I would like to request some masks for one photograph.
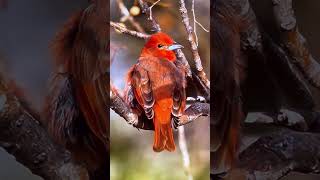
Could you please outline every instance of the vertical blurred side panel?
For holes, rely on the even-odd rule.
[[[211,153],[210,157],[212,174],[222,174],[228,171],[233,165],[235,160],[238,147],[238,143],[240,127],[240,123],[244,118],[243,114],[241,96],[241,86],[245,72],[246,62],[241,58],[240,49],[240,42],[239,23],[240,23],[235,14],[230,1],[218,0],[211,1],[211,64],[212,94],[211,113],[210,143]]]
[[[73,158],[76,162],[83,163],[88,171],[89,178],[100,180],[109,178],[109,155],[110,149],[109,132],[110,128],[109,107],[110,90],[109,65],[109,1],[105,0],[90,1],[88,6],[73,15],[57,34],[52,46],[55,57],[55,77],[51,83],[51,88],[47,100],[46,115],[49,120],[48,127],[50,133],[57,142],[64,145],[71,153]]]
[[[110,179],[109,166],[110,138],[110,113],[109,109],[110,103],[110,73],[109,10],[109,0],[50,1],[16,1],[0,0],[0,88],[0,145],[1,149],[0,154],[0,179],[60,179],[103,180]]]

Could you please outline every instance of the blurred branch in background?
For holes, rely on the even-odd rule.
[[[190,163],[190,158],[188,150],[187,145],[185,134],[185,131],[183,126],[179,126],[181,127],[178,127],[179,135],[179,146],[183,159],[183,165],[185,169],[186,174],[188,178],[188,180],[193,180],[193,177],[191,172]]]
[[[8,83],[5,79],[1,71],[0,76],[0,146],[15,157],[17,161],[21,163],[28,168],[35,174],[45,179],[52,180],[59,180],[63,179],[74,180],[89,180],[87,169],[82,164],[78,164],[73,161],[70,153],[58,145],[53,142],[46,130],[46,129],[41,126],[39,116],[36,112],[33,112],[31,107],[26,103],[25,98],[15,92],[15,89],[20,87],[9,87]],[[0,65],[2,61],[0,58]]]
[[[120,20],[120,22],[124,23],[124,21],[125,23],[128,19],[129,21],[134,28],[138,31],[143,33],[144,32],[145,32],[141,25],[136,21],[135,20],[133,16],[130,14],[139,14],[139,10],[135,10],[133,6],[131,9],[131,12],[129,12],[129,11],[125,5],[124,4],[122,0],[117,0],[117,3],[121,13],[123,15]],[[135,8],[137,8],[136,6]]]
[[[241,58],[251,62],[247,71],[251,72],[248,83],[244,88],[255,88],[243,96],[246,103],[249,104],[247,109],[249,113],[245,122],[239,156],[239,161],[231,172],[219,174],[211,165],[211,178],[242,179],[281,179],[293,171],[304,173],[312,173],[319,174],[319,155],[318,138],[320,114],[315,103],[319,97],[313,96],[311,86],[318,88],[320,67],[318,61],[314,59],[306,45],[306,41],[298,30],[297,21],[292,6],[292,0],[268,0],[265,5],[260,1],[238,0],[216,0],[215,9],[230,8],[228,13],[214,14],[223,17],[234,10],[233,18],[238,18],[245,22],[245,26],[241,27],[241,52],[245,56]],[[262,89],[256,96],[258,85],[267,84],[266,89]],[[258,72],[251,69],[272,74],[267,76],[260,76]],[[211,129],[215,129],[214,118],[210,121]],[[277,83],[277,87],[268,82],[268,78]],[[251,113],[258,109],[262,109],[267,112]],[[213,24],[213,28],[225,28],[224,26],[219,27],[219,24]],[[253,64],[260,60],[264,64]],[[260,95],[265,95],[268,99],[264,99]],[[211,148],[211,153],[215,152],[215,148]],[[255,78],[259,81],[251,81]],[[278,93],[282,95],[274,95]]]
[[[298,27],[296,23],[296,20],[292,5],[292,0],[287,0],[279,1],[273,0],[274,3],[273,10],[274,17],[277,23],[278,28],[282,29],[280,36],[281,38],[281,42],[284,44],[287,51],[292,60],[292,63],[297,64],[297,66],[301,68],[302,72],[312,85],[319,89],[320,89],[320,66],[319,62],[315,60],[313,56],[308,49],[306,40],[300,32]]]
[[[96,159],[92,159],[92,165],[86,162],[75,158],[76,156],[89,157],[93,150],[99,150],[101,146],[91,146],[94,142],[93,136],[90,136],[90,143],[83,143],[85,138],[78,140],[73,139],[71,144],[64,143],[58,144],[49,134],[47,124],[50,119],[44,116],[40,117],[40,111],[34,111],[34,107],[29,104],[26,99],[31,99],[33,103],[35,97],[25,91],[27,90],[16,85],[15,81],[10,81],[6,79],[9,77],[8,73],[3,73],[0,77],[0,146],[16,158],[16,160],[29,169],[32,173],[49,180],[85,180],[89,179],[89,172],[91,177],[96,180],[101,179],[100,172],[103,176],[109,171],[105,168],[98,172],[92,173],[92,168],[94,163],[99,163]],[[50,5],[49,1],[40,3],[33,2],[29,2],[24,4],[20,1],[14,4],[6,16],[1,16],[2,20],[6,19],[5,26],[6,30],[1,33],[7,35],[8,39],[1,37],[2,42],[6,45],[1,44],[1,48],[4,48],[11,61],[17,61],[25,66],[30,58],[33,66],[37,63],[36,59],[38,58],[44,61],[51,59],[48,53],[48,44],[51,40],[56,28],[60,28],[60,22],[73,13],[73,17],[63,29],[65,34],[64,41],[60,45],[69,52],[74,52],[79,49],[85,57],[84,59],[99,60],[98,66],[105,75],[106,66],[102,63],[101,59],[108,61],[107,54],[109,38],[107,39],[103,34],[109,35],[108,29],[104,28],[100,31],[91,27],[108,26],[105,21],[101,21],[108,13],[110,9],[106,5],[108,2],[104,0],[97,0],[95,5],[91,4],[85,9],[88,4],[83,3],[83,9],[77,13],[75,11],[68,8],[68,13],[62,11],[66,5],[75,8],[81,4],[80,0],[71,4],[61,1],[58,14],[53,9],[52,14],[46,16],[42,14],[38,14],[37,10],[41,9],[41,13],[45,12],[44,9]],[[75,92],[63,78],[59,78],[67,74],[55,72],[59,79],[59,83],[58,88],[52,86],[57,93],[52,95],[56,97],[53,101],[55,107],[62,108],[55,113],[51,113],[53,119],[59,122],[54,126],[57,128],[66,124],[64,120],[56,120],[60,117],[70,117],[67,112],[69,109],[61,103],[63,101],[70,105],[75,104],[80,105],[79,100],[75,103],[72,99]],[[68,150],[64,145],[69,146],[77,141],[82,143],[77,150],[81,150],[89,144],[91,153],[77,154]],[[30,67],[25,67],[19,71],[25,76],[28,76],[34,80],[43,75],[40,69],[36,69],[34,76],[29,74]],[[84,137],[87,129],[83,124],[77,127],[76,132],[78,135],[72,137]],[[47,34],[39,39],[36,29],[38,29],[36,25],[38,16],[41,16],[41,34]],[[14,36],[20,37],[26,34],[34,41],[36,38],[36,43],[30,43],[29,39],[21,38],[11,38],[6,31],[13,32]],[[2,162],[2,166],[1,179],[9,179],[2,177],[6,177],[6,162]],[[43,45],[43,54],[39,51],[32,55],[31,51],[35,49],[38,50],[39,45]],[[31,30],[21,34],[15,30],[21,27]],[[99,161],[105,164],[109,163],[105,156],[99,156]],[[18,58],[14,56],[9,57],[10,52],[15,54],[19,52],[24,55]],[[77,63],[82,57],[74,55],[65,56],[58,60],[68,57],[75,57]],[[14,20],[22,14],[23,19],[23,23],[18,23]],[[106,105],[99,104],[109,119],[108,109],[104,111]],[[69,132],[74,131],[66,127],[60,128]],[[104,137],[108,140],[102,142],[109,142],[109,133]],[[32,92],[37,93],[40,91],[35,88]],[[20,48],[26,48],[26,51],[19,51]],[[66,87],[67,91],[59,91]],[[8,45],[8,44],[20,44],[15,46]],[[106,124],[109,120],[102,119]],[[79,68],[82,74],[85,70]],[[82,116],[75,121],[81,121]],[[58,133],[65,138],[64,133]],[[84,63],[85,68],[90,65]],[[14,22],[15,26],[9,26]],[[85,29],[83,32],[77,29]],[[96,38],[102,34],[102,38]],[[88,45],[82,47],[82,43]],[[18,11],[17,6],[22,8]],[[28,16],[28,11],[32,14]],[[56,19],[56,15],[61,17]],[[98,44],[95,40],[100,40]],[[26,52],[29,56],[24,56]],[[50,72],[51,69],[44,70]],[[43,83],[38,83],[43,87]],[[66,86],[60,86],[61,84],[65,84]],[[87,38],[82,39],[83,35]],[[42,109],[45,103],[41,105]],[[26,4],[31,6],[25,7]],[[76,110],[76,114],[80,112]]]

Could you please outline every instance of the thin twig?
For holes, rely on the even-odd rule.
[[[199,46],[199,42],[197,33],[196,28],[197,23],[205,32],[209,32],[210,31],[206,29],[202,24],[197,21],[195,13],[195,2],[196,1],[192,0],[192,6],[191,10],[193,15],[193,23],[194,33],[196,41],[197,48]]]
[[[193,15],[194,25],[194,31],[196,35],[196,24],[198,24],[205,32],[209,32],[209,30],[204,27],[201,23],[197,21],[195,13],[195,2],[196,1],[192,0],[192,9],[191,10]],[[198,45],[198,42],[197,43]]]
[[[209,33],[210,31],[206,28],[199,22],[196,20],[195,21],[205,32]]]
[[[196,40],[196,44],[198,48],[199,43],[198,42],[198,38],[196,30],[196,23],[195,8],[195,2],[196,1],[192,0],[192,6],[191,10],[193,15],[193,23],[194,33]]]
[[[157,0],[156,2],[152,4],[149,8],[149,17],[152,21],[153,18],[152,13],[152,9],[157,3],[161,1],[162,0]]]
[[[144,33],[142,33],[135,31],[129,30],[125,27],[121,25],[118,23],[110,21],[110,26],[114,28],[114,29],[119,31],[121,33],[127,34],[138,38],[147,39],[151,36]]]
[[[142,12],[148,16],[148,20],[149,20],[152,26],[152,30],[156,32],[160,32],[161,30],[161,29],[160,25],[156,22],[155,18],[152,17],[152,12],[147,3],[142,0],[138,0],[140,6],[142,10]]]
[[[198,51],[196,42],[194,36],[193,37],[194,32],[191,26],[190,25],[189,18],[187,12],[187,11],[184,0],[179,0],[180,4],[180,6],[179,10],[181,14],[183,23],[186,29],[188,36],[188,40],[191,46],[193,56],[197,71],[197,74],[208,89],[210,89],[210,82],[207,77],[203,69],[200,56]]]
[[[193,178],[190,167],[190,158],[187,146],[185,134],[184,128],[185,127],[182,126],[178,127],[179,137],[178,135],[179,141],[179,147],[182,155],[183,163],[184,168],[187,176],[188,178],[188,180],[193,180]]]

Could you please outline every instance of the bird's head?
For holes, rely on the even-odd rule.
[[[150,55],[158,58],[165,59],[170,61],[174,61],[176,60],[176,56],[175,55],[174,50],[183,48],[183,46],[179,44],[178,44],[168,35],[164,33],[160,32],[157,33],[152,35],[145,45],[142,51],[142,56],[145,56]]]

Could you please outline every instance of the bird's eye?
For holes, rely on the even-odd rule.
[[[164,46],[162,44],[158,44],[158,48],[162,48]]]

